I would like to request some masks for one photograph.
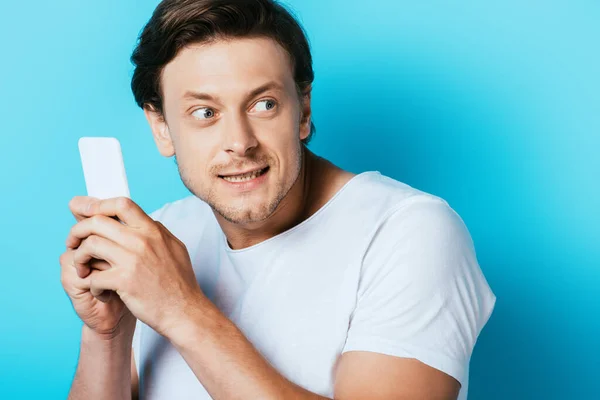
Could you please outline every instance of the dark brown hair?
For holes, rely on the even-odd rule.
[[[157,7],[152,16],[141,32],[137,45],[130,59],[135,67],[131,83],[131,87],[137,104],[141,107],[150,106],[156,111],[163,115],[163,105],[160,84],[161,71],[178,53],[184,47],[194,43],[200,43],[223,39],[255,37],[265,37],[273,39],[286,50],[290,58],[299,99],[312,84],[314,77],[310,48],[304,30],[288,10],[273,0],[163,0]],[[310,135],[302,142],[307,144],[316,130],[312,121]]]

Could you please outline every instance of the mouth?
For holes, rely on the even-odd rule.
[[[221,178],[228,182],[235,183],[242,183],[251,181],[264,175],[269,170],[269,166],[261,169],[258,169],[239,174],[235,174],[219,175],[219,178]]]

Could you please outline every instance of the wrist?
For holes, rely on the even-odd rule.
[[[132,343],[135,326],[135,322],[132,327],[117,327],[113,332],[100,333],[95,331],[84,323],[82,329],[82,344],[101,344],[108,347],[122,347],[126,346],[130,347]]]
[[[187,347],[190,342],[196,343],[210,339],[219,332],[223,332],[227,324],[232,324],[208,298],[202,294],[193,298],[186,306],[182,307],[168,329],[165,333],[165,337],[177,348],[181,349]]]

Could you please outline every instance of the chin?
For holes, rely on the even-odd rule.
[[[250,204],[246,203],[237,207],[232,205],[216,204],[209,204],[213,209],[226,220],[229,222],[237,224],[247,224],[266,220],[275,210],[279,202],[272,202],[268,203],[262,202],[264,203]]]

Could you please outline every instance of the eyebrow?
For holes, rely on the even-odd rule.
[[[261,94],[269,90],[275,89],[276,90],[283,90],[283,86],[273,81],[270,81],[254,89],[247,94],[246,101]],[[207,93],[192,91],[187,91],[183,97],[186,100],[207,100],[216,102],[220,103],[220,100],[218,96],[212,95]]]

